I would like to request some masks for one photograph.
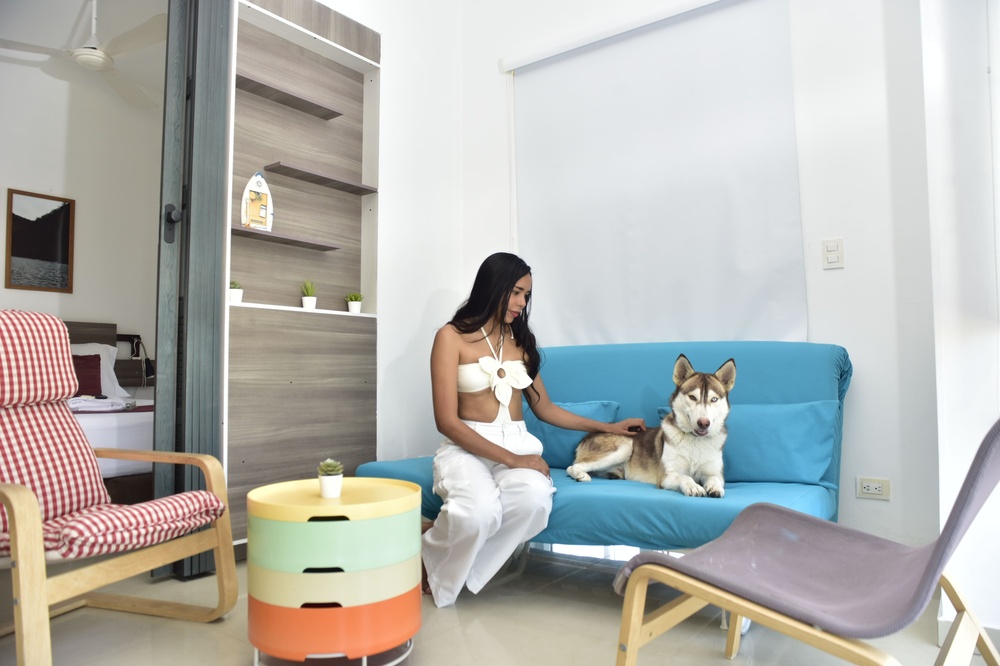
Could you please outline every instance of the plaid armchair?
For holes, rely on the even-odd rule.
[[[78,387],[66,327],[56,316],[4,309],[0,313],[0,565],[13,566],[14,624],[0,629],[0,636],[15,632],[19,663],[46,664],[51,662],[49,617],[87,606],[207,622],[221,617],[236,605],[237,583],[224,475],[218,460],[208,455],[92,448],[66,403]],[[218,585],[218,605],[209,607],[94,592],[107,585],[205,551],[214,552]],[[100,473],[97,457],[103,457],[198,466],[205,475],[207,490],[186,492],[134,505],[112,505]],[[50,575],[47,563],[102,556],[86,566]]]

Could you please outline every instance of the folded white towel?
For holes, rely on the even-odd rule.
[[[72,412],[103,412],[124,411],[126,402],[121,398],[110,396],[104,399],[99,399],[81,396],[72,398],[67,401]]]

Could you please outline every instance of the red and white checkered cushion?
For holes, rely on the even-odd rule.
[[[0,408],[64,400],[76,394],[78,382],[73,364],[69,337],[65,325],[59,318],[52,315],[14,310],[0,310]]]
[[[20,484],[29,487],[39,499],[43,521],[74,513],[95,505],[110,503],[110,498],[104,485],[97,460],[82,429],[65,401],[0,408],[0,482]],[[0,531],[9,531],[6,511],[0,506]]]
[[[206,491],[190,491],[134,505],[103,504],[47,521],[43,524],[44,550],[56,552],[61,558],[70,559],[130,551],[168,541],[210,523],[223,515],[226,505],[213,493]],[[5,530],[0,536],[0,557],[10,556],[10,536]]]

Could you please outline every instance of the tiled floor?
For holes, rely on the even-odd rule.
[[[407,662],[407,666],[451,665],[504,666],[536,665],[608,666],[614,663],[622,601],[610,587],[618,564],[607,560],[532,552],[525,572],[518,578],[486,589],[477,596],[464,592],[454,607],[438,609],[424,596],[422,624]],[[206,625],[158,619],[108,611],[82,609],[52,621],[54,662],[58,666],[158,665],[213,666],[251,666],[254,662],[254,650],[247,639],[245,565],[239,564],[241,596],[235,609],[223,620]],[[676,666],[723,664],[793,666],[819,666],[845,663],[760,626],[751,626],[734,661],[724,659],[725,632],[720,629],[720,612],[710,607],[642,649],[638,663]],[[874,642],[906,665],[932,665],[937,655],[935,612],[938,605],[935,601],[919,621],[899,634]],[[183,582],[170,579],[154,581],[141,577],[118,584],[124,588],[144,588],[147,594],[184,601],[210,600],[215,587],[212,578]],[[15,665],[13,636],[0,639],[0,666]],[[985,663],[977,655],[972,664]]]

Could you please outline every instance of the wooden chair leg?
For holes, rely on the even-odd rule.
[[[958,613],[945,640],[934,666],[951,666],[955,664],[968,664],[973,654],[973,646],[977,647],[988,666],[1000,666],[1000,655],[983,627],[967,605],[963,597],[946,576],[942,575],[940,581],[941,587]]]
[[[630,577],[627,584],[623,607],[616,666],[636,666],[640,644],[639,637],[643,622],[648,584],[648,579],[635,570]]]
[[[11,539],[11,555],[15,642],[18,666],[49,666],[52,661],[51,641],[48,604],[45,593],[46,585],[46,568],[42,535],[40,509],[35,495],[25,486],[0,484],[0,500],[7,512]]]
[[[739,649],[742,633],[743,617],[735,612],[730,612],[725,655],[727,659],[733,659],[736,655]]]
[[[644,614],[648,586],[651,579],[650,570],[639,566],[632,574],[627,584],[623,609],[617,660],[617,666],[635,666],[638,658],[638,651],[642,646],[679,624],[692,615],[708,605],[708,601],[686,594],[682,595],[648,614]]]

